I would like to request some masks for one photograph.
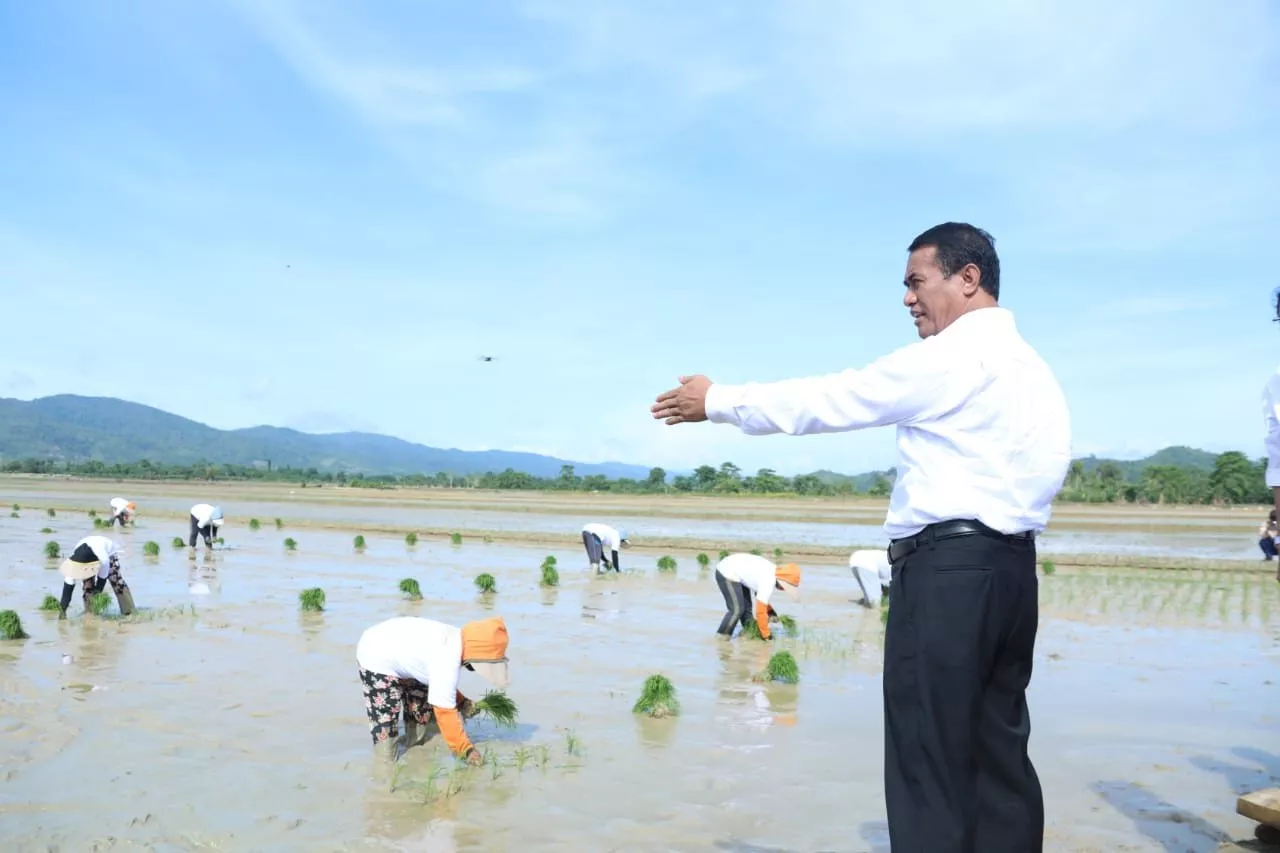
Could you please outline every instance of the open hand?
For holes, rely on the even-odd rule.
[[[656,404],[650,408],[654,419],[663,420],[668,425],[701,422],[707,419],[705,405],[706,395],[712,383],[710,379],[704,375],[680,376],[680,386],[663,393],[656,398]]]

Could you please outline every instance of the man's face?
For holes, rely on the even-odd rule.
[[[909,255],[904,282],[906,289],[903,302],[912,315],[920,338],[926,338],[940,332],[953,322],[962,312],[964,301],[964,282],[960,273],[945,279],[936,261],[936,248],[929,246],[916,250]]]

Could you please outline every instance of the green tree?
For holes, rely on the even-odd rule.
[[[763,493],[780,493],[787,489],[787,482],[772,469],[765,468],[759,470],[755,476],[750,482],[750,490]]]
[[[650,469],[648,477],[645,483],[646,487],[655,491],[663,491],[666,487],[666,471],[660,467],[654,467]]]
[[[1221,454],[1216,458],[1213,469],[1209,476],[1209,493],[1213,501],[1231,504],[1246,502],[1249,498],[1258,494],[1258,490],[1255,480],[1257,472],[1255,467],[1243,453],[1236,451],[1229,451]]]
[[[694,477],[696,489],[700,491],[709,491],[716,485],[717,473],[716,469],[708,465],[698,466],[694,473]]]

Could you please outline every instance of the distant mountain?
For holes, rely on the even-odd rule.
[[[273,467],[315,468],[321,471],[372,474],[448,473],[461,475],[499,472],[510,468],[540,477],[557,477],[562,465],[573,464],[577,476],[599,475],[642,479],[648,476],[649,468],[621,463],[583,464],[537,454],[501,451],[467,451],[426,446],[383,435],[356,432],[321,435],[268,426],[224,431],[148,406],[117,399],[59,395],[28,401],[0,398],[0,460],[35,458],[74,461],[99,460],[107,464],[132,462],[144,459],[166,464],[191,464],[203,461],[247,465],[271,463]]]
[[[1126,481],[1135,481],[1140,479],[1143,470],[1148,467],[1159,465],[1212,471],[1218,454],[1185,446],[1171,446],[1158,451],[1150,456],[1136,460],[1117,460],[1089,456],[1080,459],[1086,471],[1092,471],[1106,463],[1111,463],[1119,467]]]
[[[858,492],[867,492],[878,477],[883,476],[891,483],[895,480],[896,473],[894,469],[866,472],[855,475],[847,475],[823,469],[810,474],[828,486],[842,487],[852,484],[852,488]]]

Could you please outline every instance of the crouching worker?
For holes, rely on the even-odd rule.
[[[211,548],[214,531],[223,525],[223,517],[221,508],[207,504],[197,504],[190,509],[190,521],[189,546],[195,549],[198,537],[203,537],[206,547]]]
[[[582,536],[591,568],[597,572],[601,571],[601,563],[606,568],[611,568],[620,573],[619,550],[630,546],[625,531],[620,531],[608,525],[599,523],[589,523],[583,527]]]
[[[90,536],[81,540],[68,558],[59,567],[64,580],[59,606],[61,619],[65,619],[72,597],[76,581],[82,581],[85,610],[90,610],[90,600],[93,595],[104,590],[108,580],[114,592],[122,615],[130,615],[135,609],[131,593],[121,574],[117,548],[112,540],[104,536]]]
[[[853,551],[849,560],[849,566],[863,594],[863,604],[868,607],[875,607],[879,605],[883,596],[887,594],[891,581],[891,569],[886,550],[865,549]]]
[[[737,624],[745,625],[748,617],[752,615],[751,602],[754,594],[754,619],[763,638],[770,639],[769,617],[775,615],[770,603],[774,590],[783,590],[797,600],[801,573],[799,566],[793,563],[778,566],[764,557],[746,553],[730,554],[718,563],[716,571],[716,582],[724,598],[727,611],[716,633],[731,637]]]
[[[429,723],[433,717],[451,753],[475,765],[484,760],[468,739],[460,718],[475,715],[474,703],[456,689],[463,667],[478,673],[500,690],[508,684],[508,632],[501,616],[467,623],[461,629],[433,620],[415,617],[399,617],[386,620],[365,630],[357,644],[356,657],[374,746],[398,737],[400,716],[405,720],[405,747],[418,742],[417,726]]]
[[[135,503],[120,497],[117,497],[110,500],[111,515],[110,524],[112,527],[118,522],[122,528],[132,521],[136,508]]]

